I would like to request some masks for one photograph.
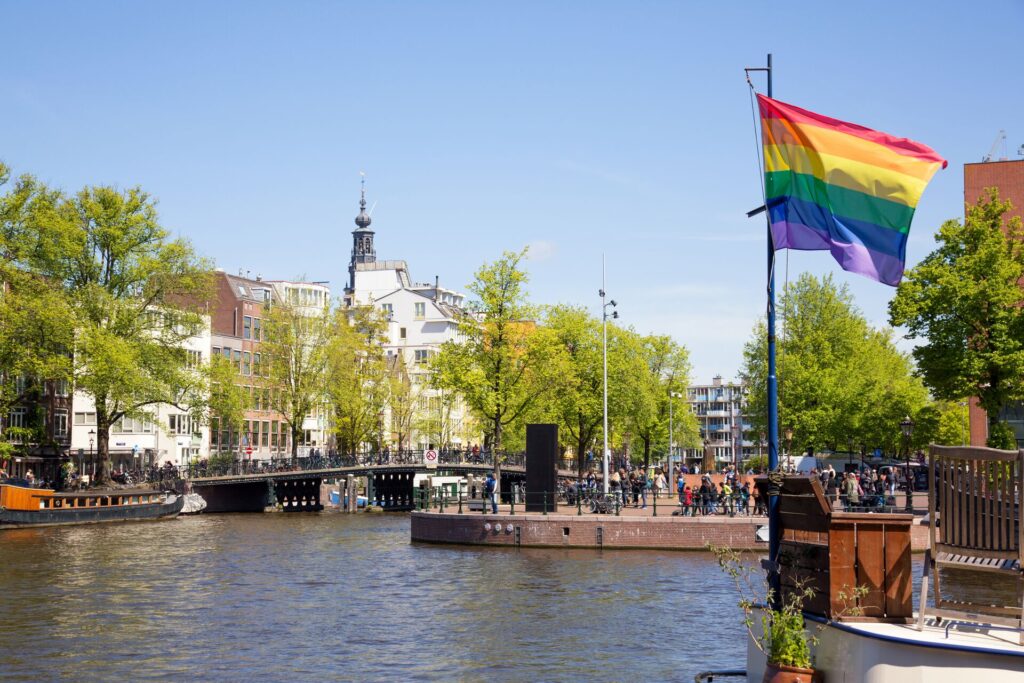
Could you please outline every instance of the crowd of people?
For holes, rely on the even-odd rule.
[[[674,474],[674,485],[679,508],[674,514],[693,516],[723,514],[732,516],[766,514],[766,507],[756,488],[741,480],[734,468],[730,467],[724,472],[723,481],[717,484],[706,474],[702,476],[700,485],[688,485],[686,475],[690,472],[684,468],[678,468]],[[670,481],[663,468],[655,468],[649,476],[646,469],[621,467],[609,473],[609,494],[620,506],[647,509],[650,497],[670,496]],[[603,488],[598,476],[592,468],[585,476],[575,480],[564,480],[561,485],[566,502],[571,505],[590,500],[602,494]]]

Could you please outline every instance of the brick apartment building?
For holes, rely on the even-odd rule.
[[[264,323],[265,307],[269,307],[273,300],[273,286],[259,278],[253,279],[217,271],[216,276],[216,297],[210,306],[211,326],[211,356],[219,355],[233,363],[238,372],[238,384],[246,388],[250,397],[249,408],[246,412],[241,432],[221,425],[216,417],[211,418],[210,441],[210,452],[243,454],[254,459],[269,459],[289,452],[288,429],[280,414],[270,409],[270,390],[266,385],[261,355],[261,343],[264,337]]]
[[[1024,160],[1002,160],[968,164],[964,164],[964,200],[966,205],[973,205],[984,195],[986,188],[994,187],[999,189],[1000,199],[1011,201],[1013,208],[1008,216],[1020,216],[1024,221]],[[977,405],[977,399],[972,398],[969,405],[970,445],[985,445],[988,434],[988,421],[986,413]],[[1014,429],[1019,447],[1024,447],[1024,404],[1019,402],[1004,407],[1000,414],[1000,419],[1005,421]]]

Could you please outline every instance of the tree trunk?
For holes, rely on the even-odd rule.
[[[298,425],[294,424],[291,425],[291,464],[295,465],[297,461],[298,436],[301,431],[301,422]]]
[[[97,400],[96,404],[97,412],[96,445],[96,450],[91,455],[95,463],[95,475],[91,481],[92,485],[103,485],[109,481],[109,440],[110,422],[106,409],[100,409],[101,401]]]
[[[493,470],[495,481],[495,491],[497,496],[500,489],[500,474],[499,451],[501,447],[502,428],[500,416],[495,420],[494,442],[492,445],[492,454]]]

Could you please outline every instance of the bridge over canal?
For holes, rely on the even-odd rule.
[[[417,474],[429,474],[439,476],[462,476],[471,475],[482,480],[494,467],[488,462],[449,462],[430,467],[423,463],[401,464],[360,464],[348,466],[251,473],[238,472],[215,476],[197,477],[190,479],[192,490],[202,496],[207,502],[206,512],[237,512],[262,511],[269,505],[280,502],[285,511],[315,511],[324,508],[320,498],[321,484],[326,481],[343,480],[350,476],[367,478],[369,503],[391,511],[413,510],[414,504],[414,481]],[[501,468],[500,492],[510,492],[514,484],[524,484],[526,475],[525,466],[518,464],[503,464]],[[559,477],[575,477],[575,472],[570,470],[559,470]]]

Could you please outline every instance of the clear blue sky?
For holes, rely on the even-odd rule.
[[[622,321],[644,332],[670,333],[691,350],[696,379],[736,375],[744,342],[764,307],[764,222],[743,215],[761,202],[749,98],[742,67],[763,65],[766,52],[774,52],[776,98],[926,143],[950,160],[921,199],[907,255],[914,264],[934,246],[930,235],[943,219],[962,216],[962,163],[979,161],[1003,128],[1011,158],[1024,140],[1020,39],[1024,2],[988,2],[738,3],[626,2],[227,2],[0,2],[4,69],[0,70],[0,159],[70,191],[86,184],[140,185],[159,198],[162,220],[222,267],[277,278],[310,277],[343,288],[358,197],[359,170],[366,170],[379,258],[405,258],[415,279],[464,288],[480,263],[533,243],[531,295],[539,303],[569,302],[597,308],[602,251],[608,254],[608,292],[621,303]],[[789,260],[790,278],[806,270],[848,281],[867,318],[881,325],[892,289],[837,270],[827,253],[793,253]]]

